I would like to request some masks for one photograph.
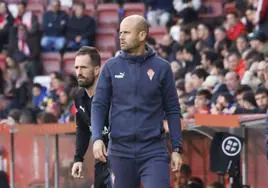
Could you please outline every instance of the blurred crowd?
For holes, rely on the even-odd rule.
[[[203,12],[211,13],[210,7],[206,7],[201,0],[145,0],[146,16],[151,27],[166,27],[169,32],[160,39],[149,37],[148,44],[163,58],[170,62],[174,76],[183,118],[193,118],[196,113],[209,114],[230,114],[263,113],[267,111],[268,105],[268,45],[267,40],[268,33],[267,24],[268,6],[266,1],[249,0],[245,1],[232,1],[216,0],[221,2],[224,10],[220,17],[210,19],[198,18]],[[5,65],[0,68],[0,119],[11,116],[21,123],[35,123],[40,122],[40,117],[46,116],[48,112],[53,118],[45,118],[45,121],[51,121],[63,123],[68,122],[74,119],[75,110],[72,99],[75,94],[77,85],[75,75],[67,75],[59,71],[44,75],[48,78],[47,84],[34,81],[36,76],[42,75],[42,64],[39,57],[42,52],[54,52],[75,51],[83,45],[94,45],[97,26],[95,19],[85,14],[85,3],[79,1],[73,2],[72,13],[68,16],[61,8],[61,0],[51,0],[48,8],[42,18],[42,25],[34,13],[26,10],[27,3],[23,1],[16,4],[16,9],[12,8],[13,14],[8,8],[8,4],[0,1],[0,49],[5,58]],[[124,1],[114,1],[122,7]],[[121,7],[118,11],[120,17]]]
[[[207,6],[200,0],[147,0],[141,1],[137,0],[132,2],[145,2],[146,11],[145,15],[151,27],[166,27],[169,32],[160,39],[149,37],[147,42],[159,55],[170,63],[176,82],[176,86],[183,118],[192,119],[196,113],[207,114],[241,114],[264,113],[268,110],[268,2],[264,0],[216,0],[212,2],[219,2],[223,10],[221,16],[207,18],[201,17],[202,14],[213,14],[215,10]],[[75,2],[70,0],[72,10],[69,15],[61,9],[61,4],[68,1],[51,0],[46,12],[42,17],[42,21],[32,12],[26,10],[27,2],[23,1],[11,7],[6,2],[0,1],[0,50],[4,57],[4,65],[0,65],[0,119],[11,118],[17,123],[24,124],[57,122],[62,123],[73,121],[76,111],[73,103],[73,99],[77,91],[77,84],[75,76],[71,74],[66,75],[61,70],[45,75],[43,81],[36,81],[35,78],[43,74],[40,57],[43,52],[58,52],[75,51],[84,45],[95,45],[96,32],[97,28],[96,19],[85,14],[85,3],[79,1]],[[183,167],[187,184],[199,184],[200,180],[190,176],[191,170],[187,167]],[[119,4],[118,16],[122,17],[124,11],[122,7],[124,0],[105,1]],[[212,188],[222,188],[217,182],[207,187]],[[202,182],[199,186],[191,187],[204,187]]]

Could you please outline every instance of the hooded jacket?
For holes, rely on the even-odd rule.
[[[181,146],[180,110],[172,72],[169,63],[159,57],[148,47],[145,55],[137,56],[129,56],[126,52],[122,51],[115,57],[109,60],[104,66],[97,83],[96,90],[92,105],[92,134],[93,142],[101,138],[101,131],[104,125],[104,118],[109,112],[110,132],[110,136],[108,154],[116,156],[131,157],[160,154],[167,154],[166,144],[164,138],[163,121],[165,117],[168,120],[171,139],[173,148]]]

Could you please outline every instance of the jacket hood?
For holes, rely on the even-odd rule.
[[[146,53],[142,55],[136,56],[132,56],[130,55],[126,52],[122,50],[119,52],[118,56],[123,59],[130,60],[130,63],[142,63],[148,59],[153,56],[155,56],[156,53],[152,50],[152,48],[147,45],[146,46]]]

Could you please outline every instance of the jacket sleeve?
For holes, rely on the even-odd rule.
[[[104,66],[97,83],[96,89],[92,104],[91,115],[92,135],[93,144],[96,140],[101,139],[102,139],[102,131],[104,127],[105,120],[108,115],[109,110],[111,101],[112,91],[112,87],[110,73],[108,69],[107,62]]]
[[[85,124],[80,118],[78,112],[76,114],[76,146],[74,160],[76,162],[83,162],[84,158],[84,156],[88,148],[91,135],[91,133],[88,125]]]
[[[170,134],[171,141],[172,147],[173,149],[182,146],[181,137],[181,131],[180,114],[180,110],[179,103],[175,86],[175,84],[172,72],[170,66],[168,65],[162,84],[163,105],[166,117],[168,122],[168,126]]]

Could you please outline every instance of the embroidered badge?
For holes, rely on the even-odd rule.
[[[150,80],[152,80],[154,76],[155,72],[154,73],[153,69],[148,69],[147,74]]]

